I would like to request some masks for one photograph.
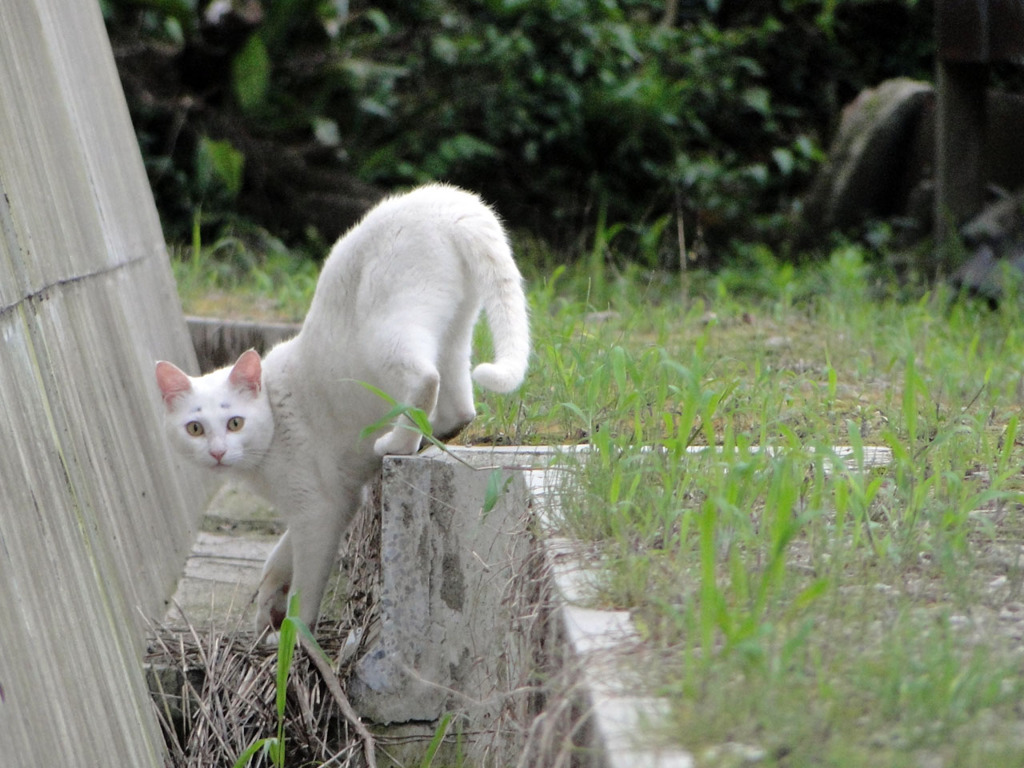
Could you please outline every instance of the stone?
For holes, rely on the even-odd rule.
[[[863,92],[843,110],[840,127],[829,151],[829,157],[816,179],[804,203],[803,225],[809,235],[825,233],[835,228],[845,228],[859,223],[871,215],[889,215],[903,212],[911,192],[918,182],[916,162],[912,162],[917,131],[926,106],[935,100],[931,84],[898,77]]]
[[[1019,288],[1024,280],[1024,192],[1019,192],[992,203],[962,227],[960,233],[964,247],[969,255],[966,261],[951,275],[951,281],[954,286],[995,302],[1001,298],[1010,281]]]

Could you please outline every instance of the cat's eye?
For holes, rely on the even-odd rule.
[[[232,432],[236,432],[242,429],[246,420],[242,417],[235,416],[229,419],[227,423],[227,427],[228,431]]]
[[[196,421],[190,421],[185,426],[186,431],[190,436],[197,437],[202,436],[205,430],[200,422]]]

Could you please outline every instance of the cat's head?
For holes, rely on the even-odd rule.
[[[197,464],[214,469],[229,468],[244,470],[256,467],[270,446],[274,427],[271,407],[262,382],[262,366],[259,354],[254,349],[241,354],[235,365],[198,377],[191,377],[169,362],[161,361],[156,363],[156,379],[166,407],[165,422],[169,440],[177,451]]]

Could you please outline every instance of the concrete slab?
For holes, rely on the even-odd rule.
[[[250,630],[255,616],[253,598],[258,587],[263,564],[283,530],[273,510],[259,497],[229,484],[213,495],[200,531],[191,549],[181,578],[163,619],[165,625],[171,627],[191,625],[202,628],[213,628],[223,631],[235,629]]]
[[[142,666],[144,618],[159,613],[177,578],[191,542],[202,485],[195,473],[177,468],[157,425],[160,403],[151,378],[153,357],[172,358],[191,368],[195,362],[179,307],[159,222],[98,3],[57,0],[0,1],[0,445],[0,580],[5,596],[0,627],[0,761],[6,768],[109,765],[154,768],[164,765],[161,732],[148,696]]]
[[[248,630],[254,619],[253,597],[258,586],[263,563],[273,547],[275,540],[250,534],[244,536],[201,532],[188,559],[183,576],[164,622],[170,627],[186,622],[199,627],[216,625],[222,627],[241,626]]]
[[[360,716],[375,724],[390,724],[377,734],[415,739],[408,760],[418,763],[443,714],[456,714],[464,743],[460,748],[473,764],[514,764],[528,706],[536,590],[530,567],[531,546],[526,485],[516,468],[501,467],[488,452],[458,453],[459,459],[432,449],[418,456],[385,458],[377,504],[363,509],[353,528],[380,527],[376,537],[355,529],[352,549],[344,554],[345,566],[363,577],[356,590],[374,617],[359,642],[360,657],[345,689]],[[281,532],[273,511],[257,497],[229,485],[214,496],[164,624],[250,632],[255,594],[264,560]],[[334,591],[345,596],[344,580],[339,573]],[[381,541],[374,552],[358,551],[372,541]],[[348,608],[342,596],[332,610]],[[332,611],[330,595],[321,610]],[[500,490],[490,503],[490,487]]]

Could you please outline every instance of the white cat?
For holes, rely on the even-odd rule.
[[[166,424],[171,444],[195,463],[243,479],[279,509],[289,527],[267,560],[258,594],[257,632],[280,626],[291,594],[300,594],[300,617],[312,628],[341,537],[359,505],[364,484],[374,475],[384,454],[411,454],[418,450],[421,437],[405,416],[364,440],[360,432],[384,418],[391,406],[359,382],[367,383],[428,414],[434,435],[442,439],[455,435],[475,417],[470,368],[472,331],[482,307],[486,312],[495,350],[495,362],[476,365],[471,377],[488,389],[506,393],[516,388],[525,376],[530,346],[527,308],[521,280],[505,234],[495,214],[476,196],[453,187],[434,184],[383,201],[336,243],[323,267],[309,312],[298,336],[273,348],[263,360],[251,349],[232,366],[193,379],[169,362],[156,363],[156,377],[166,405]]]

